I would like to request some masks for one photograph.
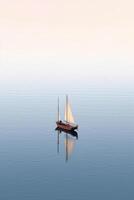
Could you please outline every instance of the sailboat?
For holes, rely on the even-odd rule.
[[[73,131],[77,129],[78,129],[78,125],[76,124],[75,123],[71,108],[71,107],[68,100],[68,95],[66,95],[66,99],[65,112],[65,119],[64,121],[60,120],[60,116],[59,101],[59,97],[58,100],[58,121],[56,122],[57,126],[57,128],[68,131]]]

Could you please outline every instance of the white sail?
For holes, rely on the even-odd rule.
[[[75,123],[74,118],[73,116],[71,107],[69,103],[67,101],[67,105],[65,107],[65,121],[66,121],[70,123]]]
[[[75,123],[74,118],[72,112],[71,107],[68,103],[68,122],[73,123]]]

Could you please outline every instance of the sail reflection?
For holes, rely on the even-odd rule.
[[[57,153],[61,152],[60,151],[60,134],[64,133],[65,135],[64,145],[65,147],[65,158],[66,162],[68,161],[71,156],[73,152],[76,141],[78,138],[78,133],[75,131],[66,131],[58,128],[54,129],[57,131]]]

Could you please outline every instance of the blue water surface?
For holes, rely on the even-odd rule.
[[[66,134],[62,132],[59,136],[59,145],[58,142],[58,133],[55,129],[55,123],[57,115],[57,96],[60,95],[61,115],[63,117],[65,97],[65,91],[27,91],[14,91],[16,90],[2,92],[0,103],[0,194],[0,200],[7,200],[75,200],[134,200],[134,192],[133,188],[134,182],[134,125],[133,121],[134,117],[134,97],[131,91],[119,90],[100,90],[86,89],[82,90],[70,91],[69,96],[76,122],[79,124],[78,139],[70,135],[70,141],[68,160],[66,160]]]

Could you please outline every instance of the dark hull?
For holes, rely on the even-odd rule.
[[[69,124],[62,122],[56,122],[57,126],[57,128],[64,130],[70,131],[74,131],[74,130],[78,129],[78,126],[73,126]]]
[[[77,132],[73,130],[73,131],[64,130],[60,128],[59,129],[58,127],[54,130],[59,131],[61,132],[59,133],[63,132],[71,135],[72,136],[77,138],[78,140],[78,133]]]

